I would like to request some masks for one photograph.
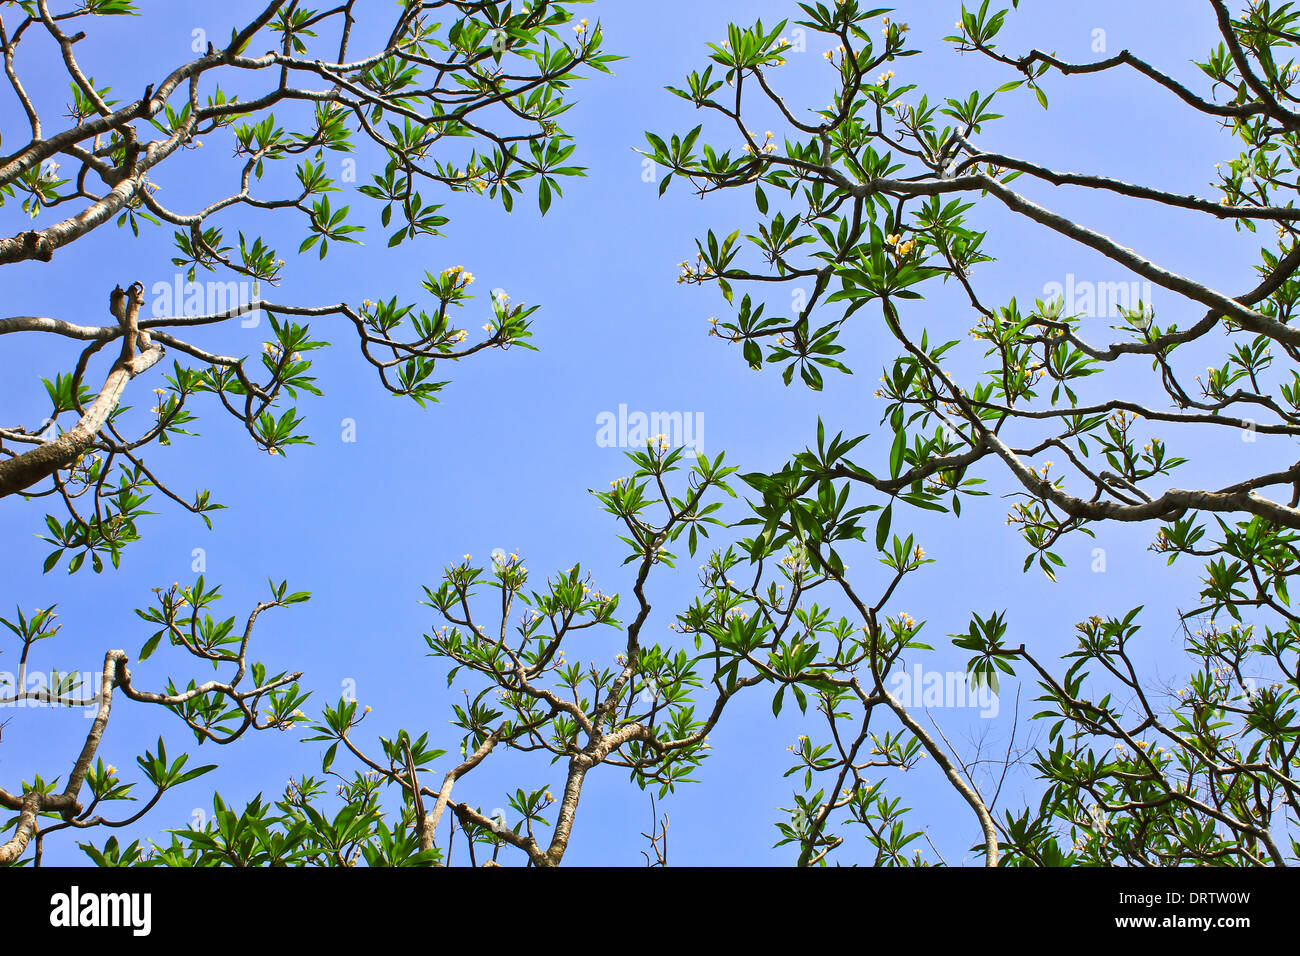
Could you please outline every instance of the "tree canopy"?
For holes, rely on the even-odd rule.
[[[210,614],[221,591],[204,580],[157,590],[136,661],[175,648],[229,676],[138,691],[124,650],[108,651],[99,689],[27,688],[21,675],[8,697],[99,708],[73,772],[61,783],[26,777],[0,799],[15,816],[0,862],[27,862],[55,831],[136,824],[166,789],[208,772],[158,745],[138,760],[154,796],[120,819],[106,808],[136,792],[96,755],[114,696],[171,709],[199,742],[230,743],[250,729],[296,728],[320,764],[271,798],[213,799],[211,817],[154,839],[89,838],[82,848],[100,866],[562,864],[577,836],[592,775],[626,774],[625,805],[652,808],[644,862],[668,864],[668,807],[698,785],[721,733],[732,747],[771,745],[769,728],[728,723],[753,698],[774,716],[797,709],[804,731],[788,749],[789,800],[769,837],[793,864],[948,865],[925,819],[908,807],[914,779],[940,780],[970,861],[987,866],[1284,866],[1299,863],[1300,617],[1288,601],[1300,518],[1300,333],[1290,327],[1300,288],[1296,196],[1300,151],[1300,13],[1292,4],[1204,2],[1219,35],[1190,78],[1129,51],[1078,61],[1004,40],[1023,3],[963,5],[950,34],[923,38],[893,10],[831,0],[793,4],[780,21],[742,20],[699,48],[699,67],[667,86],[680,126],[646,132],[639,148],[662,196],[685,189],[715,218],[676,277],[718,311],[708,330],[760,377],[830,396],[836,377],[880,372],[874,407],[853,409],[853,428],[817,426],[773,468],[684,447],[662,434],[626,451],[625,474],[591,493],[622,546],[623,567],[601,567],[583,555],[539,580],[518,551],[455,560],[451,541],[423,598],[435,621],[422,642],[456,697],[447,728],[374,728],[370,706],[313,687],[309,668],[274,674],[247,656],[258,615],[309,599],[282,582],[240,622]],[[59,249],[95,228],[174,228],[177,269],[234,274],[274,287],[286,263],[253,229],[258,214],[302,221],[301,254],[325,255],[357,238],[343,191],[378,202],[389,248],[441,233],[436,191],[468,192],[510,208],[527,187],[547,214],[579,147],[557,124],[576,78],[610,70],[600,25],[575,3],[403,2],[374,50],[353,50],[359,3],[316,12],[282,0],[130,101],[82,74],[68,22],[136,12],[128,2],[90,0],[61,14],[39,0],[0,7],[0,53],[31,132],[0,164],[3,203],[46,225],[0,239],[0,262],[59,261]],[[310,354],[325,347],[307,321],[342,318],[386,389],[421,404],[437,402],[441,363],[529,342],[532,308],[493,294],[482,338],[457,327],[474,275],[453,266],[423,276],[428,300],[292,305],[262,297],[213,312],[144,318],[144,284],[114,288],[103,325],[42,316],[0,317],[0,335],[39,331],[80,345],[72,371],[47,381],[49,419],[0,430],[0,497],[51,500],[45,569],[117,566],[155,492],[211,521],[211,494],[179,495],[143,460],[144,448],[188,435],[196,404],[218,404],[272,457],[306,442],[298,396],[319,393]],[[918,527],[970,548],[962,516],[995,509],[1019,544],[1018,569],[1066,588],[1067,548],[1112,526],[1134,527],[1171,570],[1152,593],[1183,584],[1175,572],[1196,564],[1200,587],[1176,596],[1173,620],[1138,605],[1074,620],[1027,620],[1014,594],[985,593],[955,633],[939,634],[902,608],[943,604],[943,563],[926,552]],[[1108,77],[1161,90],[1179,122],[1212,124],[1226,152],[1203,196],[1101,170],[1069,172],[997,145],[1003,115],[1050,109],[1059,89]],[[1071,198],[1081,193],[1185,216],[1187,246],[1226,231],[1258,248],[1255,270],[1228,288],[1087,224]],[[1025,275],[1010,298],[983,277],[1002,249],[1049,240],[1108,264],[1110,305]],[[1011,678],[1034,693],[996,745],[968,745],[913,684],[913,668],[955,675],[941,693],[994,701]],[[156,194],[158,171],[204,141],[233,141],[232,191],[195,210],[170,209]],[[68,72],[75,101],[69,126],[49,133],[22,78],[23,57],[39,38]],[[273,334],[260,356],[220,356],[198,345],[205,328],[265,311]],[[907,81],[921,59],[957,55],[999,79],[960,93]],[[3,620],[27,654],[58,630],[51,606]],[[796,51],[824,59],[830,102],[800,101],[807,88],[788,79]],[[369,181],[343,188],[322,157],[365,150],[383,157]],[[475,774],[506,759],[514,781],[496,808],[464,794]],[[650,581],[679,578],[696,566],[690,600],[668,609],[651,601]],[[1152,630],[1174,627],[1166,678],[1136,649]],[[122,403],[152,370],[160,382],[148,417]],[[586,630],[618,636],[593,652]]]

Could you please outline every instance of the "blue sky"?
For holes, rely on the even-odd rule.
[[[602,21],[617,75],[580,82],[567,123],[588,178],[564,183],[565,195],[544,219],[526,202],[511,216],[485,202],[447,196],[448,236],[386,249],[373,207],[359,199],[368,243],[295,259],[302,222],[263,218],[256,227],[291,260],[276,300],[306,304],[418,294],[422,272],[461,263],[479,278],[464,326],[477,331],[492,287],[536,305],[535,352],[491,353],[454,368],[441,404],[424,410],[383,393],[352,345],[351,329],[319,321],[312,330],[335,345],[315,365],[325,396],[300,405],[315,443],[279,460],[257,452],[236,424],[209,410],[199,438],[151,450],[149,460],[182,495],[203,486],[230,509],[214,516],[215,529],[164,504],[116,572],[42,575],[42,502],[0,504],[0,614],[58,603],[64,630],[30,666],[97,671],[109,646],[135,654],[147,636],[130,609],[147,604],[152,587],[190,579],[193,549],[204,548],[208,580],[224,586],[224,614],[244,616],[272,576],[315,594],[310,604],[266,616],[255,649],[273,668],[304,669],[315,707],[336,699],[348,680],[373,711],[360,742],[407,727],[455,750],[448,689],[439,663],[425,657],[421,635],[439,623],[419,599],[449,560],[517,549],[536,576],[581,562],[606,592],[631,586],[616,528],[587,491],[627,473],[621,451],[597,445],[597,415],[619,409],[702,414],[704,449],[748,470],[774,469],[814,438],[818,415],[834,430],[874,432],[855,460],[878,462],[889,446],[874,393],[880,366],[894,357],[877,315],[865,308],[842,338],[854,376],[831,375],[822,394],[782,385],[778,371],[750,372],[737,351],[706,335],[709,317],[727,314],[717,290],[676,285],[677,266],[707,229],[748,231],[757,218],[749,194],[698,199],[675,183],[664,198],[642,176],[643,131],[686,132],[699,121],[687,103],[662,90],[706,63],[706,42],[722,42],[728,21],[775,23],[798,12],[786,1],[639,4],[599,0],[583,14]],[[1146,604],[1142,663],[1160,680],[1181,674],[1174,608],[1191,603],[1196,571],[1146,552],[1150,529],[1106,528],[1063,549],[1069,565],[1056,584],[1020,571],[1024,545],[1004,524],[1007,503],[995,496],[971,503],[961,517],[896,516],[938,562],[910,579],[890,607],[923,620],[939,654],[922,660],[927,669],[962,666],[943,635],[963,630],[971,612],[1009,609],[1010,635],[1049,659],[1070,648],[1076,620]],[[1129,71],[1045,82],[1053,107],[1045,113],[1024,90],[1006,96],[982,143],[1054,168],[1096,172],[1209,196],[1214,164],[1238,153],[1223,131]],[[671,863],[775,864],[792,860],[791,848],[772,849],[779,806],[791,805],[785,748],[807,727],[790,708],[776,721],[761,692],[730,708],[697,783],[669,798]],[[1036,46],[1088,61],[1099,29],[1111,54],[1126,47],[1189,83],[1217,35],[1207,7],[1178,0],[1069,4],[1028,0],[1002,36],[1012,52]],[[4,312],[106,322],[105,296],[115,284],[171,282],[171,229],[146,232],[138,242],[107,226],[42,264],[8,266]],[[1250,285],[1258,241],[1203,219],[1090,194],[1029,188],[1026,193],[1167,265],[1235,295]],[[188,55],[194,28],[218,38],[258,4],[242,1],[222,5],[144,2],[145,20],[98,23],[80,56],[88,72],[127,95]],[[1120,282],[1135,277],[985,201],[972,214],[996,260],[977,274],[986,302],[1031,301],[1052,281]],[[208,807],[214,787],[234,803],[281,790],[288,776],[318,771],[320,746],[270,731],[191,759],[221,762],[220,772],[169,794],[134,833],[152,836]],[[616,768],[590,775],[567,863],[639,865],[650,802]],[[932,98],[989,89],[1012,77],[941,43],[960,7],[945,1],[903,4],[896,14],[926,54],[894,65],[901,80],[919,82]],[[65,774],[88,722],[79,714],[23,710],[5,730],[0,782]],[[40,377],[72,369],[75,348],[37,336],[7,337],[0,386],[5,424],[39,421],[46,414]],[[978,834],[968,810],[932,770],[922,769],[893,784],[950,862],[962,862]],[[457,795],[490,808],[504,805],[504,790],[561,783],[561,768],[515,758],[490,761],[458,786]],[[188,737],[158,710],[119,704],[101,752],[121,769],[160,733],[177,750]],[[159,177],[166,200],[185,207],[231,179],[228,143],[218,138]],[[1237,474],[1244,455],[1286,456],[1290,448],[1197,434],[1176,451],[1197,453],[1181,485],[1213,483]],[[779,81],[790,105],[819,109],[832,87],[820,40],[810,34],[807,53],[793,54]],[[1011,727],[1010,684],[998,719],[939,709],[934,715],[957,746],[1004,747]],[[669,623],[695,592],[694,561],[653,575],[651,639],[670,640]],[[949,338],[963,336],[973,318],[948,289],[908,310],[906,320]],[[201,344],[234,352],[257,352],[267,330],[235,327],[206,332]],[[133,670],[140,687],[189,676],[188,662],[163,652]],[[579,632],[569,659],[611,659],[622,639],[596,630]],[[1157,290],[1154,304],[1163,321],[1184,324],[1204,310]],[[145,30],[152,50],[122,62],[108,50]],[[1142,365],[1133,363],[1106,380],[1149,395]],[[57,113],[67,86],[35,79],[36,94]],[[54,862],[82,860],[72,840],[60,839],[46,850]],[[127,401],[148,411],[154,380],[133,382]],[[6,142],[18,117],[9,92],[0,93]],[[1003,805],[1017,807],[1033,785],[1012,782]],[[852,833],[842,859],[863,860],[866,843]],[[871,582],[874,562],[865,550],[849,558]],[[1107,549],[1106,573],[1091,571],[1092,547]],[[1,645],[0,670],[14,669],[16,645]],[[713,142],[736,149],[734,133],[714,128]],[[986,466],[991,491],[1008,491],[1004,478]],[[344,419],[356,421],[356,442],[341,441]],[[771,307],[788,315],[788,292],[780,291]]]

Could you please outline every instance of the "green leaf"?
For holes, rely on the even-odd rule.
[[[144,662],[153,654],[160,642],[163,632],[158,632],[147,641],[142,648],[137,658],[137,662]]]
[[[892,518],[892,501],[882,512],[877,522],[876,533],[876,547],[878,551],[883,551],[888,540]]]

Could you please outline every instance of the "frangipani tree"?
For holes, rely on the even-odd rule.
[[[1254,4],[1237,16],[1209,0],[1223,38],[1196,90],[1128,52],[1094,63],[1071,63],[1038,51],[1009,56],[996,45],[1009,11],[962,10],[949,44],[1011,70],[1001,88],[934,98],[896,81],[913,33],[888,10],[840,0],[793,5],[799,28],[825,37],[832,104],[802,112],[781,95],[788,23],[732,27],[703,70],[672,91],[722,125],[647,139],[666,186],[687,182],[703,195],[739,187],[753,197],[760,221],[751,231],[705,235],[680,281],[717,286],[732,308],[714,330],[758,370],[769,363],[817,390],[828,371],[848,370],[866,338],[883,366],[884,455],[860,433],[819,433],[779,471],[735,473],[718,458],[687,469],[659,442],[633,456],[634,472],[597,497],[622,524],[636,601],[609,597],[576,565],[535,588],[518,557],[452,564],[427,601],[444,621],[425,641],[467,692],[452,714],[459,742],[401,729],[369,747],[358,732],[368,713],[347,699],[327,708],[309,736],[337,790],[314,776],[296,780],[280,798],[233,810],[220,800],[212,826],[177,830],[170,846],[110,843],[90,851],[100,863],[382,865],[564,861],[580,825],[582,785],[604,764],[662,796],[690,780],[739,695],[767,695],[775,713],[794,705],[814,723],[791,749],[792,800],[776,836],[801,866],[856,861],[855,845],[879,866],[947,863],[905,803],[910,771],[932,761],[962,812],[977,860],[986,865],[1285,865],[1299,857],[1296,706],[1300,637],[1287,586],[1297,566],[1295,467],[1240,455],[1241,479],[1211,487],[1189,434],[1294,435],[1299,422],[1293,334],[1295,138],[1291,7]],[[1024,570],[1062,568],[1057,542],[1111,521],[1148,526],[1158,554],[1205,564],[1204,587],[1184,608],[1186,687],[1161,688],[1134,661],[1141,610],[1036,626],[1076,636],[1064,658],[1046,657],[1011,608],[977,608],[952,640],[975,687],[994,690],[1008,673],[1036,682],[1042,743],[1025,756],[1010,742],[988,787],[979,763],[890,688],[900,667],[935,650],[926,622],[906,613],[933,561],[905,525],[912,509],[944,513],[990,507],[985,491],[1009,489],[1018,499],[1008,520],[1029,548]],[[985,146],[1000,109],[1045,103],[1058,75],[1129,69],[1237,137],[1212,195],[1198,199],[1097,174],[1063,173]],[[980,204],[993,203],[1166,290],[1170,317],[1137,301],[1103,334],[1059,300],[988,302],[979,278],[996,245],[975,224]],[[1265,231],[1259,272],[1243,295],[1218,292],[1026,197],[1025,176],[1044,192],[1078,186]],[[675,638],[650,644],[646,576],[705,546],[699,534],[723,519],[748,536],[706,543],[696,600],[672,613]],[[486,762],[530,755],[559,769],[526,766],[500,812],[463,797],[465,778]],[[972,312],[971,334],[938,336],[922,296],[945,281],[960,289]],[[569,663],[563,645],[585,628],[625,628],[612,660]],[[794,316],[772,315],[769,292],[791,282],[814,289]],[[1007,807],[1002,781],[1030,773],[1040,799]],[[750,132],[753,99],[784,123],[781,134]],[[725,514],[703,492],[723,485],[749,500]],[[1159,402],[1115,369],[1148,370]],[[1208,374],[1185,366],[1217,351]],[[661,863],[662,831],[646,834]]]
[[[194,585],[155,589],[156,605],[135,612],[148,626],[157,628],[145,641],[136,660],[146,661],[164,641],[208,665],[215,676],[192,679],[180,687],[173,678],[161,692],[138,688],[133,681],[127,653],[119,649],[106,651],[99,680],[83,683],[77,674],[60,675],[55,669],[47,681],[33,683],[28,680],[34,660],[32,652],[38,642],[57,637],[60,628],[54,606],[25,615],[19,610],[15,621],[0,619],[20,644],[19,661],[12,682],[0,680],[0,707],[37,709],[37,717],[49,719],[43,708],[84,709],[92,716],[85,739],[65,777],[44,780],[38,772],[15,793],[0,785],[0,806],[17,814],[5,828],[15,831],[0,844],[0,866],[32,862],[40,866],[45,838],[58,831],[129,827],[151,811],[167,790],[217,769],[213,764],[187,768],[189,754],[169,758],[163,738],[136,760],[152,792],[141,803],[136,784],[119,778],[117,769],[99,755],[115,699],[158,706],[180,718],[200,743],[231,744],[251,729],[289,729],[307,696],[297,685],[301,672],[270,674],[264,664],[249,658],[249,647],[258,618],[268,610],[303,603],[311,596],[305,592],[289,592],[287,584],[271,582],[271,599],[258,602],[239,629],[235,617],[219,620],[210,613],[221,596],[219,587],[208,587],[201,576]],[[130,812],[115,810],[121,801],[137,804]]]
[[[190,62],[159,68],[157,80],[133,97],[93,79],[79,61],[77,45],[100,17],[138,15],[127,0],[96,0],[53,11],[48,0],[4,4],[0,43],[10,95],[22,109],[6,115],[28,127],[2,130],[6,153],[0,156],[0,201],[14,221],[11,235],[0,239],[0,265],[37,260],[57,270],[60,250],[98,228],[172,228],[176,239],[175,265],[189,276],[222,272],[274,288],[287,269],[285,255],[255,231],[268,215],[302,222],[300,254],[358,241],[361,231],[325,157],[376,156],[380,171],[356,189],[379,206],[389,246],[440,233],[447,220],[429,192],[478,193],[509,208],[531,179],[544,214],[565,177],[583,173],[569,161],[575,147],[559,125],[569,84],[586,68],[608,72],[599,25],[575,18],[572,5],[541,1],[525,9],[498,2],[402,2],[392,13],[355,0],[317,11],[294,0],[277,0]],[[171,491],[143,458],[148,445],[190,433],[197,403],[211,400],[239,422],[257,446],[276,456],[307,440],[296,403],[300,393],[319,394],[310,354],[328,344],[314,336],[306,320],[329,320],[348,329],[385,389],[425,404],[445,386],[434,370],[484,350],[527,345],[532,308],[494,296],[488,333],[472,343],[455,314],[469,299],[473,274],[455,266],[424,276],[425,303],[404,303],[393,297],[334,303],[282,303],[259,296],[210,313],[177,294],[172,313],[148,315],[144,283],[135,277],[97,295],[106,321],[95,325],[42,315],[0,317],[0,336],[28,332],[59,336],[81,350],[66,372],[44,381],[52,409],[44,421],[0,427],[0,496],[52,497],[62,514],[47,517],[53,546],[47,570],[67,553],[74,571],[89,557],[96,571],[138,537],[137,521],[154,489],[203,518],[219,507],[205,489],[189,499]],[[214,183],[209,201],[195,208],[171,208],[158,191],[170,173],[183,177],[186,154],[207,142],[233,148],[229,186]],[[273,334],[257,355],[221,355],[202,346],[204,330],[266,312]],[[48,99],[46,71],[66,72],[72,95],[70,122],[53,124],[42,104]],[[154,410],[126,414],[128,385],[155,369]],[[359,20],[370,30],[379,16],[392,19],[382,44],[358,50]]]
[[[424,637],[430,656],[446,662],[448,687],[459,677],[466,700],[453,708],[459,757],[406,729],[380,739],[377,751],[359,738],[371,708],[346,697],[327,707],[305,740],[323,748],[322,773],[337,780],[331,795],[323,778],[296,778],[273,804],[258,798],[236,813],[218,796],[210,824],[173,831],[171,845],[147,847],[113,840],[88,850],[98,863],[112,865],[448,865],[459,842],[469,864],[495,864],[505,849],[530,866],[551,867],[563,862],[578,813],[585,780],[602,765],[623,770],[642,788],[657,787],[660,797],[686,781],[705,755],[708,735],[734,694],[765,680],[731,652],[698,654],[647,639],[652,608],[645,589],[652,571],[673,565],[682,543],[691,551],[718,525],[716,492],[732,492],[727,480],[735,469],[704,457],[685,470],[682,451],[661,443],[629,455],[635,470],[596,496],[620,524],[635,574],[632,602],[619,620],[620,597],[602,592],[579,565],[550,576],[543,587],[530,583],[530,573],[519,554],[498,554],[488,567],[473,565],[471,556],[446,568],[441,585],[426,591],[427,603],[445,623]],[[457,797],[457,784],[484,763],[504,757],[537,756],[526,773],[544,774],[547,762],[564,767],[561,785],[525,783],[507,797],[508,808],[484,808]],[[622,629],[621,650],[589,665],[566,659],[566,646],[590,627]],[[741,621],[719,607],[712,616],[731,619],[717,635],[726,644]],[[385,812],[383,793],[395,786],[400,810]],[[715,599],[726,603],[717,569]],[[430,772],[435,761],[443,768],[439,780]]]
[[[1300,254],[1296,241],[1297,98],[1293,62],[1297,14],[1290,5],[1250,4],[1236,17],[1221,0],[1208,0],[1223,41],[1200,66],[1203,81],[1195,90],[1127,51],[1096,63],[1071,63],[1039,50],[1013,56],[996,45],[1010,10],[964,7],[948,44],[1005,66],[1012,76],[996,89],[952,96],[899,81],[894,64],[920,52],[890,11],[847,2],[799,4],[799,27],[825,37],[833,90],[828,107],[798,110],[780,93],[786,26],[733,26],[706,69],[671,91],[719,122],[739,148],[710,145],[703,126],[669,139],[650,133],[647,155],[700,192],[751,189],[761,220],[749,234],[707,235],[679,281],[716,286],[736,310],[712,332],[737,346],[754,369],[771,364],[818,390],[825,369],[848,371],[852,340],[892,343],[878,394],[892,439],[887,463],[859,463],[847,457],[864,435],[797,455],[782,472],[750,481],[763,495],[766,534],[788,526],[804,542],[821,537],[805,512],[809,494],[858,487],[883,506],[875,529],[878,548],[888,542],[896,503],[956,513],[987,477],[1011,478],[1017,500],[1008,518],[1030,548],[1025,562],[1054,578],[1058,541],[1106,521],[1149,523],[1156,552],[1205,561],[1204,589],[1183,612],[1192,681],[1176,695],[1162,693],[1134,667],[1130,652],[1139,613],[1083,622],[1063,670],[1008,639],[1002,614],[980,619],[955,643],[974,652],[972,675],[982,682],[1015,670],[1038,679],[1050,738],[1033,765],[1044,785],[1040,806],[993,821],[988,793],[975,806],[993,862],[994,834],[1009,862],[1031,865],[1085,863],[1282,865],[1300,856],[1296,708],[1300,619],[1290,607],[1288,583],[1300,566],[1294,542],[1300,522],[1300,465],[1257,455],[1237,461],[1244,473],[1227,485],[1202,485],[1190,448],[1198,432],[1239,432],[1245,438],[1300,435],[1300,339],[1291,327]],[[1132,70],[1136,82],[1154,82],[1224,129],[1226,153],[1211,195],[1202,198],[1094,173],[1063,172],[992,147],[998,113],[1027,87],[1045,108],[1050,77]],[[977,281],[993,243],[970,222],[977,204],[992,202],[1095,253],[1173,296],[1169,320],[1141,301],[1129,303],[1108,341],[1056,300],[990,302]],[[1020,176],[1052,188],[1082,187],[1263,231],[1258,270],[1241,291],[1218,291],[1040,203],[1011,185]],[[938,282],[956,283],[969,303],[973,327],[962,340],[934,334],[922,296]],[[814,827],[801,838],[805,861],[865,785],[859,781],[846,797],[827,786],[812,800]],[[785,318],[768,311],[771,284],[806,283],[814,290],[797,314]],[[1115,371],[1145,362],[1161,400],[1152,402]],[[781,117],[781,133],[753,134],[745,118],[761,109]],[[973,375],[958,356],[980,349],[987,370]],[[868,620],[869,637],[883,642],[889,628]]]
[[[141,16],[130,0],[22,0],[0,4],[5,110],[0,129],[0,265],[37,267],[48,282],[75,283],[63,250],[97,230],[168,229],[174,236],[173,266],[189,280],[216,274],[221,289],[252,281],[256,296],[211,309],[200,294],[193,305],[180,281],[167,309],[147,308],[144,274],[125,276],[115,289],[88,290],[81,317],[0,314],[0,342],[20,333],[49,335],[70,345],[66,369],[44,380],[50,412],[41,422],[0,421],[0,499],[11,509],[22,500],[49,499],[47,573],[67,558],[68,572],[119,564],[124,546],[137,540],[146,503],[160,494],[206,521],[219,506],[206,488],[189,497],[172,490],[147,459],[148,448],[191,434],[201,403],[225,410],[272,457],[308,440],[296,401],[319,392],[311,354],[328,345],[308,324],[330,322],[330,337],[349,334],[388,392],[424,404],[437,401],[446,365],[490,349],[529,348],[532,307],[493,295],[486,333],[473,339],[457,320],[476,277],[458,265],[423,274],[423,303],[358,288],[354,300],[331,303],[278,301],[260,293],[278,286],[294,253],[322,260],[337,245],[359,243],[363,231],[344,192],[354,189],[376,205],[387,247],[442,235],[441,193],[464,193],[511,208],[532,188],[544,215],[567,177],[583,175],[571,158],[576,147],[561,126],[571,82],[587,71],[609,72],[600,25],[573,12],[589,1],[519,5],[491,0],[375,3],[353,0],[315,10],[297,0],[273,0],[187,62],[158,62],[154,80],[127,91],[112,75],[115,63],[82,43],[108,17]],[[38,773],[0,785],[0,806],[15,812],[0,848],[0,864],[40,861],[43,836],[61,830],[128,826],[153,807],[165,790],[214,768],[186,769],[187,755],[168,759],[162,740],[138,762],[155,793],[123,819],[107,813],[108,802],[137,797],[97,755],[114,700],[154,704],[175,712],[201,742],[230,743],[250,729],[288,728],[305,699],[296,673],[273,674],[248,656],[253,626],[262,611],[307,600],[282,584],[247,617],[243,630],[208,613],[220,593],[200,579],[192,586],[158,590],[158,606],[136,612],[153,628],[135,659],[147,659],[164,639],[221,672],[153,692],[135,688],[124,649],[106,651],[102,676],[85,684],[53,668],[47,685],[32,685],[32,647],[58,631],[54,605],[2,620],[21,644],[14,684],[0,684],[0,706],[92,708],[95,718],[68,775],[47,781]],[[194,150],[205,145],[233,151],[225,182],[201,175],[207,198],[188,208],[168,202],[165,186],[197,176]],[[204,342],[214,331],[266,314],[271,338],[251,354],[225,355]],[[301,239],[287,254],[266,233],[270,219],[299,224]],[[377,171],[354,187],[336,177],[331,157]],[[147,49],[147,17],[135,37]],[[70,91],[66,117],[56,114]]]

